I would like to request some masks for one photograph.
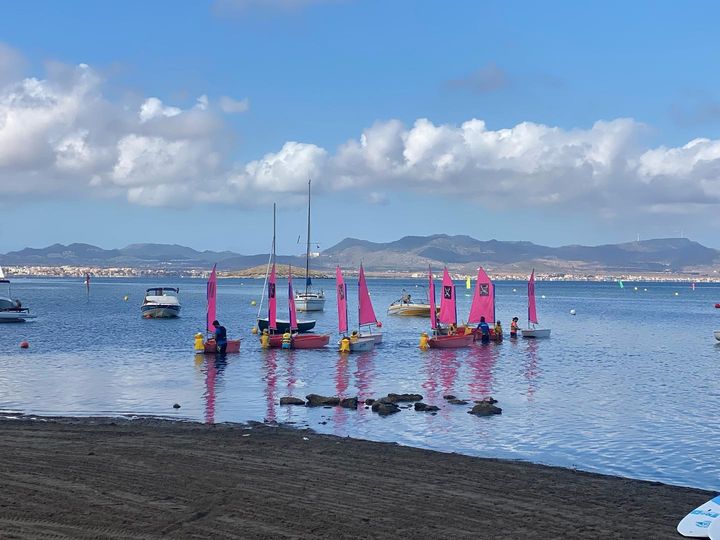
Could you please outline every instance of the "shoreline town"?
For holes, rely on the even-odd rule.
[[[4,537],[26,539],[51,535],[72,538],[149,538],[163,536],[175,538],[372,538],[398,536],[433,538],[677,538],[676,526],[680,513],[691,510],[714,495],[707,491],[515,461],[481,458],[315,433],[310,430],[263,424],[205,424],[144,418],[49,418],[20,416],[0,419],[0,473],[2,479],[0,524]]]

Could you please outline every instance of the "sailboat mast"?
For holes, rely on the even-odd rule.
[[[306,300],[307,298],[308,291],[309,269],[310,243],[310,200],[311,178],[308,181],[308,201],[307,224],[307,233],[306,256],[306,265],[305,284],[305,288]]]
[[[261,295],[261,300],[259,304],[257,318],[259,319],[261,314],[265,293],[267,286],[268,278],[270,270],[270,266],[273,261],[275,254],[275,241],[276,211],[276,203],[273,203],[273,238],[272,242],[271,251],[268,261],[263,288]]]

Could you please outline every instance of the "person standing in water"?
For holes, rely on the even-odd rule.
[[[490,339],[490,328],[486,321],[484,316],[482,316],[478,325],[477,328],[481,333],[481,343],[489,343]]]
[[[500,321],[496,321],[496,323],[494,329],[494,337],[495,341],[499,342],[503,340],[503,330]]]
[[[518,317],[513,317],[510,328],[510,337],[513,338],[517,338],[518,328]]]
[[[227,345],[227,332],[225,327],[221,325],[216,319],[212,323],[213,327],[215,328],[214,335],[216,346],[216,353],[223,355],[226,353]]]

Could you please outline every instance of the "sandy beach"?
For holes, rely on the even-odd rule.
[[[145,419],[131,421],[103,418],[79,419],[44,419],[0,420],[0,537],[5,538],[384,538],[676,538],[675,525],[686,513],[715,494],[704,491],[518,462],[476,458],[318,434],[311,431],[261,425],[212,425]]]

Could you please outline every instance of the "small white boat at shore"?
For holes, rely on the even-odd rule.
[[[143,303],[141,307],[141,313],[143,318],[174,318],[179,316],[181,307],[178,296],[179,292],[179,288],[167,287],[147,288]]]

